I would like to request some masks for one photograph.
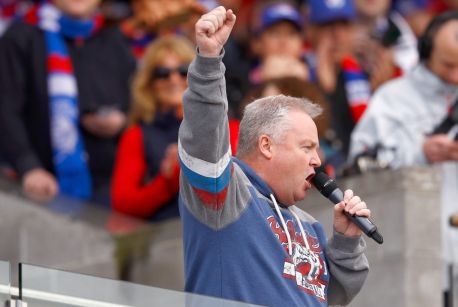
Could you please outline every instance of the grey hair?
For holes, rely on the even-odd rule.
[[[293,110],[301,111],[307,114],[313,119],[322,113],[322,108],[316,104],[305,98],[299,98],[282,95],[277,95],[258,99],[252,102],[245,107],[243,117],[240,124],[238,145],[237,152],[237,157],[242,157],[248,155],[257,147],[258,137],[264,134],[270,136],[275,142],[280,143],[285,132],[290,128],[290,124],[287,118],[288,113]]]

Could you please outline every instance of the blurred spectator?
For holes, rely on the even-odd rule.
[[[186,78],[187,68],[194,56],[194,47],[186,38],[172,36],[164,38],[157,39],[146,51],[143,63],[135,77],[133,85],[133,105],[130,114],[130,119],[132,126],[125,131],[119,144],[112,186],[113,209],[134,216],[156,220],[179,216],[177,203],[179,170],[177,151],[177,142],[178,129],[182,119],[182,96],[187,86]]]
[[[121,23],[120,28],[130,43],[134,56],[141,61],[146,46],[158,37],[170,34],[185,36],[192,41],[194,40],[194,26],[196,21],[206,10],[214,7],[220,4],[228,5],[236,11],[246,7],[241,0],[211,1],[184,0],[132,0],[132,16]],[[232,117],[237,118],[238,114],[236,112],[238,106],[249,86],[248,78],[249,68],[248,54],[243,35],[235,35],[230,37],[225,49],[226,55],[224,58],[225,65],[234,69],[226,71],[227,89],[227,93],[229,104],[229,111]],[[243,32],[243,27],[241,27],[239,32]]]
[[[400,36],[388,38],[392,33],[387,33],[387,39],[379,33],[386,33],[386,29],[378,33],[377,22],[382,19],[387,20],[386,14],[389,7],[387,0],[366,1],[362,0],[355,1],[360,5],[359,16],[352,0],[344,0],[336,2],[331,1],[309,0],[310,39],[315,59],[309,62],[314,63],[312,71],[318,83],[325,93],[331,106],[332,124],[341,143],[341,152],[347,156],[350,140],[350,136],[355,124],[359,121],[366,109],[373,90],[386,81],[400,75],[401,71],[395,64],[395,59],[391,45],[397,42]]]
[[[40,201],[48,200],[59,193],[82,199],[109,204],[108,193],[112,167],[118,135],[125,125],[125,116],[129,95],[128,80],[134,68],[134,62],[122,36],[116,29],[101,29],[104,20],[95,13],[100,0],[73,1],[69,0],[56,0],[32,7],[25,17],[25,22],[17,21],[12,24],[2,38],[0,52],[0,141],[6,157],[22,179],[23,189],[28,196]]]
[[[184,37],[176,36],[169,36],[158,39],[147,48],[142,64],[135,76],[132,89],[133,103],[129,116],[131,126],[124,132],[118,147],[111,192],[112,196],[112,205],[114,210],[134,216],[156,221],[179,216],[178,205],[179,164],[177,151],[178,130],[183,117],[182,104],[182,97],[187,86],[187,81],[186,77],[189,64],[195,56],[194,45]],[[233,152],[238,132],[238,121],[230,124],[232,136]]]
[[[378,90],[374,95],[367,111],[353,132],[350,156],[355,163],[364,155],[372,155],[380,165],[387,165],[393,168],[416,165],[439,164],[443,170],[442,207],[442,220],[444,239],[444,256],[447,263],[456,263],[458,259],[458,232],[449,227],[449,216],[458,210],[456,199],[458,199],[458,37],[458,11],[451,11],[438,16],[433,20],[419,39],[419,51],[421,63],[410,73],[405,76],[389,82]]]
[[[188,66],[195,54],[193,45],[185,38],[172,36],[158,39],[149,46],[144,57],[143,63],[135,75],[132,92],[133,104],[129,115],[129,119],[132,125],[124,132],[118,148],[112,184],[112,206],[117,211],[139,217],[157,220],[178,216],[178,191],[179,165],[177,153],[178,130],[182,119],[182,96],[187,86],[186,78]]]
[[[399,13],[390,10],[392,2],[391,0],[355,0],[355,5],[357,13],[357,23],[359,26],[361,34],[358,55],[362,57],[363,61],[363,66],[368,66],[371,76],[371,82],[375,77],[377,84],[371,84],[374,91],[378,85],[391,78],[395,72],[394,69],[399,68],[404,72],[408,71],[416,65],[418,61],[417,42],[416,37],[405,20]]]
[[[330,104],[331,116],[331,123],[341,143],[339,148],[343,154],[347,155],[351,131],[365,109],[371,94],[370,84],[367,75],[354,55],[355,39],[355,26],[354,22],[356,14],[352,0],[333,1],[309,0],[310,41],[313,53],[309,57],[315,57],[308,62],[312,64],[312,72],[317,82],[326,95]]]
[[[447,139],[445,135],[439,136],[431,135],[435,127],[439,125],[448,115],[458,93],[458,12],[453,11],[436,18],[420,39],[419,48],[421,63],[409,74],[404,77],[391,81],[377,91],[372,98],[370,106],[352,135],[352,144],[351,157],[355,156],[379,145],[377,159],[394,167],[423,164],[448,160],[456,154],[453,150],[445,151],[446,147],[454,148],[455,142]]]
[[[309,72],[308,67],[303,58],[303,44],[302,31],[304,22],[299,9],[292,4],[286,1],[271,1],[260,5],[254,18],[252,27],[253,35],[251,45],[254,54],[257,58],[259,62],[258,66],[250,72],[250,81],[255,85],[273,78],[277,78],[290,76],[305,80],[309,80]]]
[[[130,42],[134,54],[137,59],[141,59],[145,50],[145,47],[157,37],[163,35],[171,33],[184,35],[190,38],[194,39],[194,27],[195,21],[206,11],[205,7],[196,0],[132,0],[131,6],[132,8],[132,16],[124,21],[120,26],[121,30]]]
[[[399,11],[404,16],[411,27],[413,31],[417,37],[422,34],[433,17],[443,12],[450,10],[458,10],[458,1],[454,0],[394,0],[394,5],[395,9]]]
[[[319,105],[323,108],[323,113],[318,117],[315,120],[320,138],[319,152],[323,170],[331,176],[335,176],[336,172],[341,172],[339,170],[343,165],[345,159],[341,153],[335,149],[335,133],[332,129],[330,123],[330,118],[329,105],[322,93],[313,83],[294,77],[282,77],[268,80],[253,88],[247,95],[241,107],[243,108],[249,103],[256,99],[269,96],[281,94],[294,97],[304,97]]]

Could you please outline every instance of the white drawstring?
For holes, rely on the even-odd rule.
[[[289,254],[291,257],[292,253],[292,247],[291,238],[285,222],[285,221],[281,212],[274,196],[272,195],[274,194],[270,194],[270,196],[274,204],[274,206],[280,218],[282,225],[282,226],[287,237],[288,243]]]
[[[308,242],[306,238],[305,232],[303,228],[302,224],[299,218],[296,213],[291,210],[288,211],[294,216],[296,220],[299,225],[301,232],[304,243],[307,249],[310,250],[310,248]]]

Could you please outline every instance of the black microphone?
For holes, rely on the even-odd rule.
[[[343,192],[338,187],[334,180],[324,173],[320,172],[313,177],[312,181],[315,186],[323,196],[327,198],[335,204],[340,203],[343,199]],[[379,244],[383,244],[383,238],[381,234],[377,231],[377,227],[374,225],[370,219],[345,212],[346,216],[364,232],[367,236],[372,238]]]

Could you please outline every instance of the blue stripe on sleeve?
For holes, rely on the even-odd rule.
[[[215,178],[203,176],[193,171],[186,166],[180,159],[181,170],[188,179],[191,185],[196,188],[212,193],[218,193],[228,186],[230,180],[232,163],[229,163],[222,173],[218,178]]]

